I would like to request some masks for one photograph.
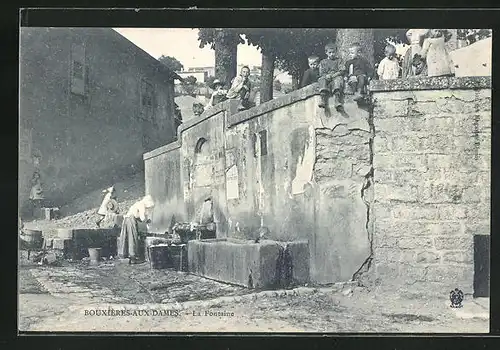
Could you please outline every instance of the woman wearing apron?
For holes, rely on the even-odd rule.
[[[129,263],[134,264],[139,261],[140,240],[139,236],[138,223],[143,222],[150,223],[149,212],[155,206],[151,196],[147,195],[142,199],[132,205],[124,217],[118,244],[118,256],[121,258],[129,258]]]

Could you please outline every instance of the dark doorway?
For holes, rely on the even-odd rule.
[[[489,297],[490,281],[490,235],[474,235],[474,297]]]

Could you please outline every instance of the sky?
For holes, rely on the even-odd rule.
[[[113,28],[118,32],[136,45],[141,48],[152,56],[158,58],[162,55],[175,57],[183,64],[185,69],[191,67],[210,66],[214,66],[215,59],[214,52],[208,45],[201,49],[199,48],[198,35],[198,29],[184,28]],[[248,45],[240,44],[238,47],[238,66],[243,64],[252,66],[256,65],[261,66],[261,57],[260,52],[256,47]]]

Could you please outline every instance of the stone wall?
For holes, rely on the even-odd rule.
[[[473,237],[478,234],[490,235],[491,110],[491,80],[484,77],[456,78],[439,77],[400,81],[375,82],[371,87],[374,101],[374,119],[375,136],[373,149],[374,181],[374,237],[373,246],[376,277],[385,284],[399,284],[408,290],[415,289],[439,290],[446,294],[450,289],[459,288],[468,293],[472,292],[474,274],[473,251]]]
[[[174,222],[182,222],[186,220],[186,214],[184,204],[184,196],[180,175],[181,168],[180,147],[180,142],[173,142],[166,147],[160,148],[151,153],[145,162],[145,191],[147,195],[151,195],[155,201],[155,205],[152,215],[152,224],[151,231],[162,233],[170,229]]]
[[[318,107],[317,85],[311,85],[243,112],[235,112],[235,101],[225,101],[179,127],[179,143],[168,145],[144,155],[147,170],[165,174],[147,176],[147,180],[162,178],[155,186],[161,186],[162,181],[180,182],[183,190],[185,219],[193,220],[200,202],[209,195],[214,197],[218,237],[253,238],[261,224],[269,229],[269,239],[280,241],[308,240],[311,283],[322,284],[373,277],[389,285],[397,284],[401,290],[413,288],[440,290],[459,287],[465,292],[471,292],[474,271],[472,242],[474,234],[489,234],[490,132],[490,78],[441,78],[373,82],[371,86],[374,102],[373,110],[368,106],[360,106],[346,96],[343,113],[336,112],[331,104],[326,110]],[[151,164],[159,157],[176,157],[179,150],[181,169],[177,174]],[[158,202],[172,201],[171,192],[150,192]]]
[[[101,187],[105,188],[121,177],[135,173],[143,167],[142,154],[174,140],[175,134],[173,111],[173,79],[160,63],[110,28],[22,28],[20,35],[20,188],[19,197],[22,205],[29,198],[30,180],[36,166],[40,171],[47,201],[60,206],[74,197]],[[73,44],[84,47],[82,56],[86,67],[85,94],[78,94],[72,90],[72,58],[75,54]],[[141,106],[141,82],[145,78],[152,84],[154,92],[153,110],[149,119],[145,118]],[[34,157],[38,157],[39,165],[34,165]]]
[[[261,225],[269,229],[268,239],[280,241],[309,241],[310,272],[312,283],[329,283],[350,280],[370,257],[369,207],[368,179],[371,175],[371,148],[372,130],[368,111],[361,109],[351,99],[346,101],[344,114],[336,113],[332,105],[328,110],[318,108],[317,85],[312,85],[242,112],[236,112],[237,101],[227,101],[184,123],[179,129],[179,144],[181,169],[179,173],[165,172],[164,168],[154,165],[158,158],[167,159],[168,153],[177,152],[174,143],[143,155],[150,175],[146,175],[147,189],[161,184],[155,178],[182,183],[186,220],[196,220],[196,215],[203,200],[210,195],[213,199],[218,238],[225,237],[253,239]],[[150,193],[157,202],[168,203],[177,201],[165,191]],[[152,225],[166,225],[156,219],[156,210]],[[338,149],[331,154],[333,145]],[[164,175],[151,175],[162,171]]]

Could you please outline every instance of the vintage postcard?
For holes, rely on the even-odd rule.
[[[19,332],[155,332],[472,333],[489,333],[489,289],[492,29],[340,28],[180,28],[38,27],[21,26],[20,31],[19,206]]]

